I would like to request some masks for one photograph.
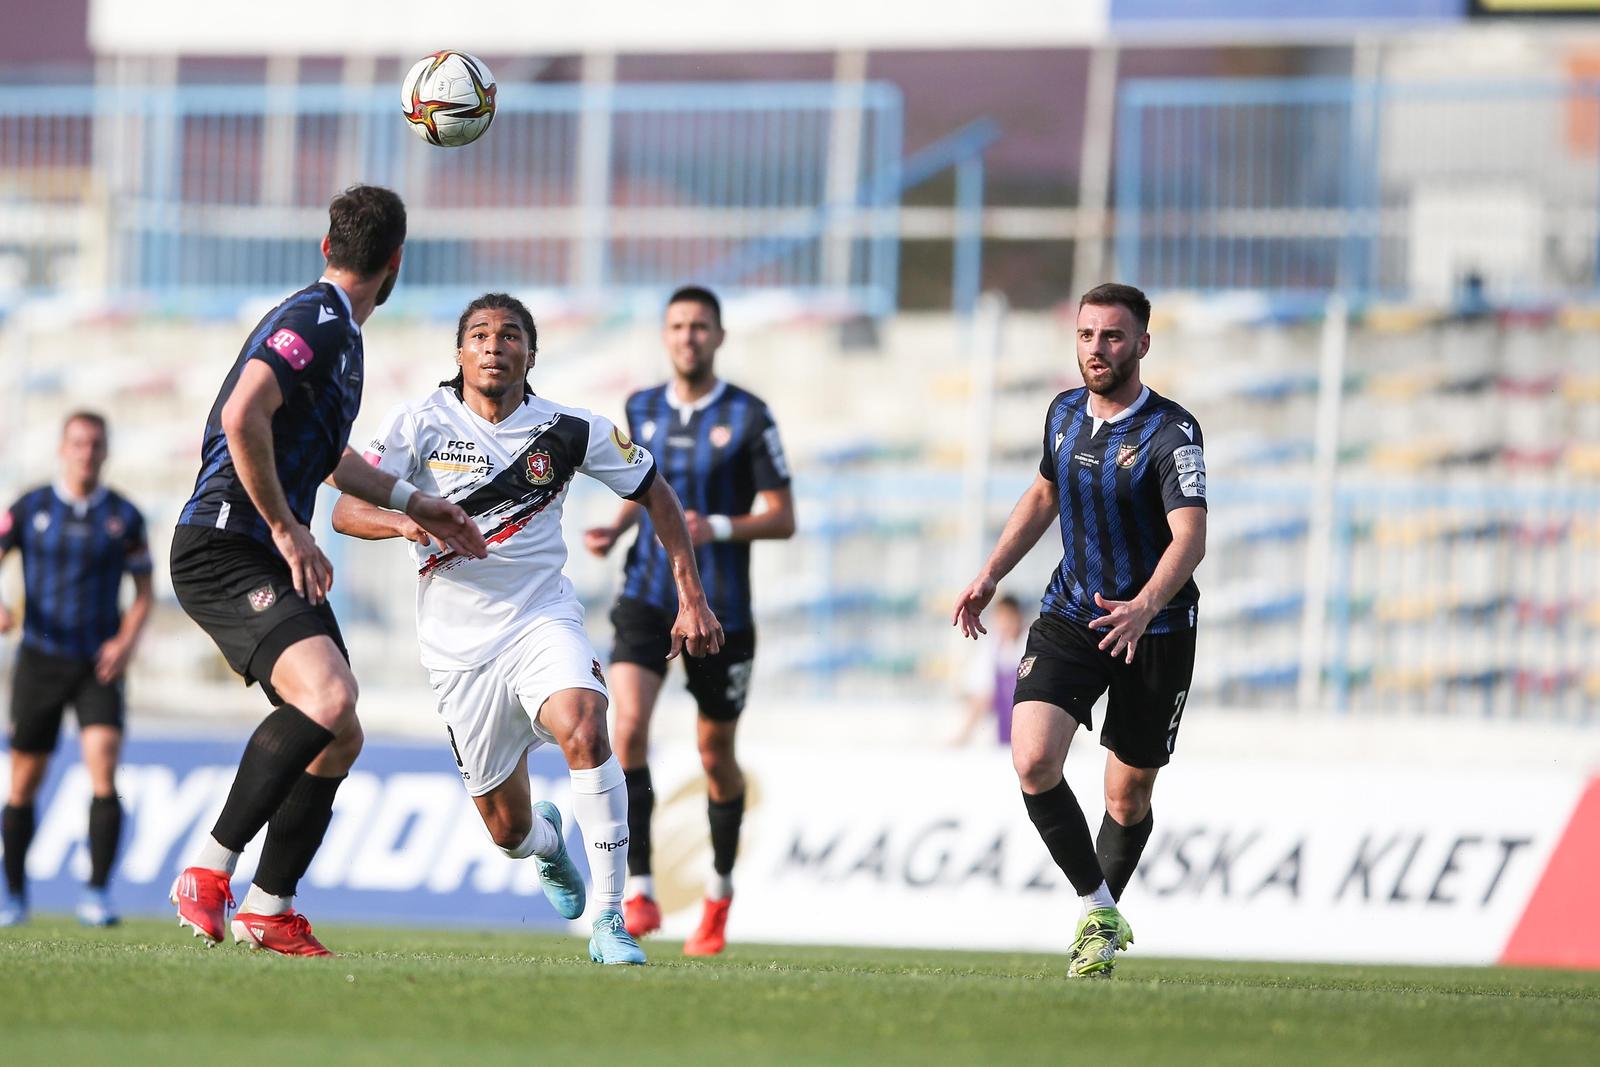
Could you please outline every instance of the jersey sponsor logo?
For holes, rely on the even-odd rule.
[[[276,593],[272,585],[268,584],[251,591],[248,595],[248,601],[253,610],[258,613],[266,611],[276,603]]]
[[[1206,476],[1203,469],[1179,476],[1179,487],[1184,496],[1206,499]]]
[[[1186,445],[1173,450],[1173,458],[1177,473],[1181,475],[1197,472],[1204,474],[1205,470],[1202,447],[1197,445]]]
[[[1054,437],[1054,446],[1053,450],[1058,452],[1065,438],[1066,434],[1063,432],[1057,432]]]
[[[600,663],[597,659],[593,659],[591,663],[591,672],[597,681],[604,687],[605,681]]]
[[[1074,454],[1073,458],[1082,466],[1088,468],[1098,468],[1100,464],[1100,458],[1091,452],[1085,451],[1081,451]]]
[[[1025,679],[1031,672],[1035,664],[1036,656],[1030,655],[1022,659],[1017,670],[1017,676],[1018,680]]]
[[[763,438],[774,469],[779,476],[786,479],[790,477],[786,456],[782,446],[777,426],[773,425],[768,427],[763,434]]]
[[[611,433],[611,439],[625,462],[631,465],[641,462],[642,458],[641,450],[620,427],[614,427]]]
[[[732,428],[722,423],[711,428],[708,434],[708,439],[713,448],[721,449],[727,447],[732,438]]]
[[[321,325],[338,318],[337,313],[325,306],[319,306],[317,324]]]
[[[1138,460],[1138,449],[1136,445],[1123,444],[1119,447],[1116,460],[1118,468],[1131,468]]]
[[[296,371],[302,370],[311,363],[314,356],[311,346],[296,332],[287,328],[281,328],[267,339],[266,346],[277,354]]]
[[[12,530],[13,521],[11,512],[9,509],[0,513],[0,536],[3,536]]]
[[[535,451],[527,456],[525,476],[530,484],[537,486],[547,485],[554,477],[555,469],[553,461],[549,453],[544,451]]]
[[[382,461],[381,446],[376,450],[368,450],[363,453],[363,457],[371,466],[377,467]]]
[[[1181,422],[1176,424],[1179,430],[1183,432],[1192,443],[1194,435],[1192,424],[1188,422]]]

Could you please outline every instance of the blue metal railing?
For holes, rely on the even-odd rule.
[[[1600,286],[1600,87],[1589,82],[1449,82],[1418,84],[1312,78],[1308,79],[1135,80],[1124,85],[1119,101],[1115,244],[1120,275],[1153,290],[1247,290],[1314,301],[1334,291],[1356,299],[1448,300],[1472,286],[1501,301],[1550,299],[1594,293]]]
[[[595,305],[654,304],[663,289],[693,277],[730,290],[777,289],[878,316],[894,311],[898,296],[900,196],[937,169],[956,168],[963,220],[957,258],[956,304],[968,309],[976,292],[982,153],[996,135],[991,126],[971,126],[902,163],[903,109],[899,90],[888,84],[791,83],[566,85],[501,84],[495,123],[479,142],[458,151],[430,147],[407,131],[392,91],[336,85],[187,85],[116,92],[89,86],[19,87],[16,108],[0,119],[0,269],[0,278],[22,277],[11,297],[63,288],[99,289],[133,305],[188,313],[236,309],[240,302],[299,284],[320,266],[315,250],[330,193],[358,180],[388,185],[405,196],[412,218],[400,301],[421,310],[450,308],[487,286],[561,293]]]

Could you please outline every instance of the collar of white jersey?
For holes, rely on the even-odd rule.
[[[343,304],[352,326],[360,333],[360,326],[355,323],[353,316],[353,306],[348,294],[338,284],[324,275],[319,279],[319,283],[325,283],[335,292]]]
[[[686,421],[693,414],[704,410],[716,401],[726,389],[726,381],[718,380],[709,392],[697,400],[689,403],[680,402],[676,395],[675,381],[669,381],[664,389],[666,402],[679,416],[681,420]]]
[[[1086,408],[1094,421],[1093,431],[1097,432],[1102,425],[1119,423],[1130,417],[1143,407],[1151,395],[1151,391],[1148,386],[1142,385],[1140,393],[1134,402],[1126,408],[1109,418],[1104,419],[1093,415],[1092,407],[1086,398]]]

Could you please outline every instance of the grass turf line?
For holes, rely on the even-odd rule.
[[[1065,980],[1062,956],[736,944],[717,960],[686,960],[676,942],[645,941],[652,963],[646,968],[602,968],[589,963],[583,940],[563,936],[329,926],[317,932],[342,955],[334,960],[284,959],[225,945],[208,952],[175,925],[139,920],[109,931],[83,930],[68,920],[46,917],[0,935],[0,1057],[10,1064],[187,1062],[208,1049],[241,1063],[525,1063],[558,1055],[615,1062],[1045,1063],[1069,1062],[1224,1064],[1589,1064],[1600,1042],[1600,974],[1527,970],[1312,965],[1125,957],[1111,982]]]

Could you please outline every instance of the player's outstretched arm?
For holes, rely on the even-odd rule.
[[[638,523],[643,510],[639,504],[632,501],[624,501],[613,524],[609,526],[593,527],[586,530],[584,534],[584,545],[589,552],[597,557],[604,558],[626,532]]]
[[[428,547],[433,543],[431,536],[414,521],[403,513],[379,507],[346,493],[341,493],[332,513],[332,525],[337,532],[362,539],[377,540],[400,537]]]
[[[709,608],[702,586],[684,514],[676,494],[664,478],[656,477],[640,501],[652,520],[655,531],[670,559],[678,595],[679,611],[671,631],[672,643],[668,658],[673,658],[683,649],[693,656],[711,655],[721,650],[724,638],[723,627]]]
[[[1138,643],[1150,621],[1187,582],[1204,556],[1207,525],[1207,510],[1201,507],[1183,507],[1167,512],[1167,519],[1173,538],[1145,585],[1135,597],[1128,601],[1105,600],[1098,591],[1094,595],[1095,602],[1106,614],[1089,622],[1090,628],[1107,630],[1098,647],[1131,663]]]
[[[979,634],[988,633],[979,620],[981,613],[993,597],[998,581],[1005,577],[1037,542],[1056,518],[1056,485],[1041,475],[1036,475],[1033,483],[1024,493],[1013,510],[989,559],[979,574],[957,598],[952,617],[952,625],[959,627],[963,636],[976,640]]]
[[[293,515],[276,473],[271,419],[282,403],[282,393],[272,370],[264,361],[247,361],[222,412],[221,421],[236,472],[254,507],[268,525],[275,546],[288,565],[296,592],[314,605],[324,600],[333,581],[333,567],[317,545],[309,530]]]
[[[390,474],[374,467],[348,447],[329,480],[343,492],[371,505],[390,505],[397,513],[401,511],[443,547],[476,558],[484,558],[488,552],[478,524],[458,506],[442,498],[421,492]],[[396,531],[396,535],[405,536],[404,532]]]

